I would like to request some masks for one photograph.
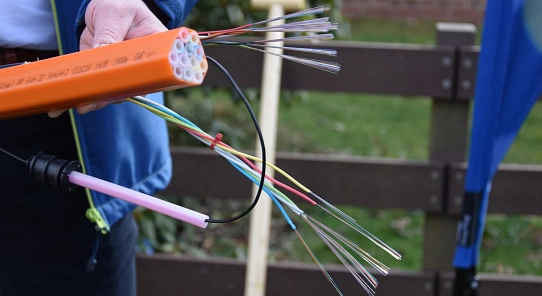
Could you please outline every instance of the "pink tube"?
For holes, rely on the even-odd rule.
[[[190,32],[187,28],[183,27],[181,27],[179,31],[178,36],[181,40],[184,43],[189,42],[190,38]]]
[[[191,224],[205,229],[209,223],[205,221],[209,218],[208,216],[194,211],[165,201],[130,189],[128,188],[80,173],[74,171],[69,174],[69,181],[74,184],[85,187],[138,205],[143,207]]]
[[[173,69],[174,74],[176,78],[180,79],[184,79],[184,68],[183,68],[179,66],[175,66]]]

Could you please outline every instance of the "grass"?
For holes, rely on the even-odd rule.
[[[386,157],[406,159],[427,159],[430,101],[422,98],[411,98],[407,99],[395,96],[361,95],[311,92],[308,101],[288,106],[281,106],[280,113],[280,126],[281,138],[284,143],[279,146],[285,150],[296,150],[304,152],[320,152],[337,154],[360,155],[372,157]],[[306,144],[288,145],[302,135]]]
[[[542,275],[542,238],[542,220],[540,217],[528,216],[513,216],[493,215],[489,218],[485,231],[482,250],[480,258],[480,265],[484,271],[505,274],[525,274]]]
[[[427,98],[406,98],[395,96],[386,96],[311,92],[280,106],[279,150],[423,160],[428,158],[428,139],[431,101]],[[480,270],[487,272],[542,275],[542,219],[538,217],[489,215],[481,253]],[[200,256],[226,256],[246,259],[246,230],[248,219],[235,223],[235,229],[224,226],[214,226],[204,232],[173,222],[147,223],[142,232],[148,232],[154,235],[154,246],[162,251]],[[422,261],[423,213],[417,211],[364,209],[352,207],[340,207],[392,247],[397,248],[404,256],[402,261],[396,262],[369,244],[363,244],[371,252],[375,252],[394,269],[420,270]],[[196,89],[191,94],[191,99],[176,101],[173,107],[211,133],[226,129],[232,130],[227,139],[233,139],[235,147],[248,147],[254,142],[250,124],[243,106],[227,99],[223,90],[213,96]],[[364,41],[431,44],[435,42],[434,23],[428,22],[381,20],[366,19],[352,23],[352,39]],[[542,106],[537,103],[504,162],[517,163],[542,164],[542,135],[539,130],[542,125]],[[286,227],[278,213],[274,213],[270,255],[272,260],[288,260],[311,261],[303,247]],[[226,215],[247,205],[234,202],[225,208],[211,199],[203,201],[188,198],[182,201],[185,205],[218,215]],[[317,236],[309,229],[301,227],[300,231],[318,257],[324,262],[338,262]],[[330,218],[308,209],[309,213],[326,224],[337,227],[349,236],[354,235]],[[171,137],[173,143],[184,141],[175,134]],[[167,229],[183,230],[173,235],[167,233]]]
[[[523,126],[511,148],[503,162],[508,163],[535,164],[542,164],[542,148],[542,135],[540,132],[540,126],[542,126],[542,105],[539,101],[534,107]]]

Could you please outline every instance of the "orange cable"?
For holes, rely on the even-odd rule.
[[[29,63],[0,70],[0,119],[10,118],[46,112],[53,110],[73,108],[78,105],[111,101],[144,94],[199,85],[204,79],[208,66],[198,33],[186,27],[172,30],[92,49]]]

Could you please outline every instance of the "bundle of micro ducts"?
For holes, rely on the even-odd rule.
[[[186,28],[180,28],[168,31],[96,48],[39,61],[34,61],[0,70],[0,119],[10,118],[71,108],[81,104],[86,104],[123,99],[155,92],[194,86],[201,84],[207,71],[208,64],[197,32]]]
[[[169,60],[171,64],[173,72],[178,79],[201,84],[204,78],[208,68],[207,61],[205,57],[203,48],[201,44],[199,36],[195,31],[191,31],[186,28],[181,28],[169,54]]]

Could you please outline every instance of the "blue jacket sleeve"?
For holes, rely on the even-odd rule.
[[[154,2],[164,13],[168,18],[169,16],[169,21],[166,25],[169,30],[175,28],[180,27],[182,23],[186,18],[188,14],[198,0],[154,0]]]

